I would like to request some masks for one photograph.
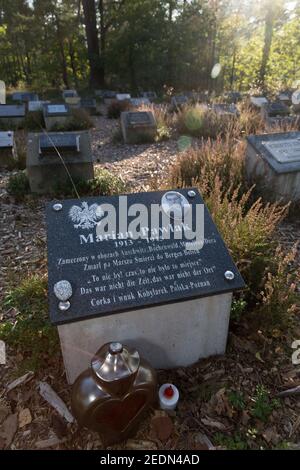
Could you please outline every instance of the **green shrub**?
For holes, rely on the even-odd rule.
[[[210,137],[215,138],[219,135],[223,135],[227,132],[233,133],[236,120],[235,116],[227,115],[221,115],[211,110],[205,106],[199,104],[192,106],[185,106],[176,114],[176,126],[178,133],[200,138],[202,137],[206,138]]]
[[[87,196],[105,196],[122,193],[126,191],[126,185],[120,177],[114,175],[107,170],[102,168],[96,168],[95,173],[94,179],[88,181],[78,180],[73,180],[80,197]],[[75,194],[74,188],[71,182],[67,184],[62,185],[64,186],[58,184],[54,189],[54,193],[58,196],[67,196],[76,197],[76,192]]]
[[[251,409],[252,416],[264,422],[266,422],[274,409],[278,408],[279,404],[279,401],[275,399],[271,400],[267,391],[262,385],[258,385],[254,396],[252,400],[254,403],[252,410]]]
[[[30,193],[30,189],[29,182],[26,172],[27,171],[21,171],[17,173],[10,176],[7,185],[7,189],[8,193],[14,196],[18,199],[20,200],[21,199],[26,195]]]
[[[10,290],[3,301],[4,309],[14,308],[18,313],[12,320],[5,320],[0,323],[0,339],[12,346],[18,351],[22,353],[23,359],[23,369],[35,369],[42,367],[49,362],[49,358],[57,357],[59,350],[58,337],[56,329],[50,323],[48,319],[47,284],[47,280],[38,276],[31,276],[21,282],[20,285]]]
[[[73,108],[72,111],[72,115],[70,119],[64,124],[58,124],[52,127],[51,130],[53,132],[69,132],[74,131],[87,130],[93,127],[94,125],[93,121],[91,117],[85,110],[78,108]]]
[[[36,131],[41,132],[41,129],[43,129],[45,124],[44,123],[43,112],[41,111],[37,111],[28,113],[27,114],[24,120],[23,127],[28,131]]]
[[[120,117],[121,113],[129,110],[130,108],[130,104],[128,100],[119,101],[115,100],[111,102],[111,103],[108,107],[107,113],[107,117],[110,119],[117,119]]]
[[[209,139],[200,146],[196,148],[189,148],[190,139],[187,135],[186,139],[188,148],[177,160],[171,171],[171,185],[178,187],[191,186],[194,184],[200,184],[202,192],[207,194],[215,188],[216,177],[222,182],[223,188],[236,187],[243,181],[245,144],[244,142],[234,140],[228,134],[224,140],[219,135],[214,141]],[[246,187],[240,187],[241,191],[245,191]]]
[[[122,143],[123,141],[123,137],[122,130],[120,126],[119,126],[113,131],[112,136],[112,143],[117,144]]]

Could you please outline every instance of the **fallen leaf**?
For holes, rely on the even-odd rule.
[[[202,418],[201,421],[203,424],[209,427],[217,429],[221,431],[225,430],[226,428],[223,424],[217,421],[213,420],[210,418]]]
[[[129,439],[126,444],[126,449],[135,450],[157,450],[157,446],[155,442],[151,441],[141,440],[135,440]]]
[[[0,425],[10,413],[10,410],[8,406],[1,406],[0,409]]]
[[[263,363],[265,362],[261,357],[260,352],[256,352],[255,356],[257,360],[258,360]]]
[[[161,417],[156,417],[152,418],[151,424],[154,431],[157,437],[160,441],[164,441],[168,440],[172,433],[174,428],[172,420],[167,416],[163,416]]]
[[[74,423],[74,418],[63,401],[51,387],[50,385],[45,382],[40,382],[39,385],[39,391],[42,397],[62,416],[70,423]]]
[[[34,446],[38,449],[43,449],[51,447],[56,446],[65,442],[67,440],[65,439],[58,439],[57,437],[54,437],[44,440],[37,441]]]
[[[32,422],[32,417],[29,408],[27,408],[22,410],[21,410],[19,414],[19,428],[23,428],[24,427]]]
[[[5,441],[5,447],[8,448],[12,442],[18,427],[18,414],[16,413],[17,414],[12,414],[6,418],[6,419],[3,423],[0,428],[0,439],[4,439]]]
[[[15,380],[9,384],[8,384],[6,388],[7,392],[8,392],[21,385],[26,383],[32,379],[34,375],[34,372],[31,371],[29,372]]]
[[[272,443],[276,445],[280,440],[280,437],[278,433],[272,428],[269,428],[265,430],[262,435],[264,439],[265,439],[267,443]]]
[[[195,436],[194,441],[196,445],[198,450],[215,450],[215,448],[211,441],[209,439],[205,434],[200,433]]]

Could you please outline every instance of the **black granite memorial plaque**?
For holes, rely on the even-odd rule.
[[[45,116],[47,117],[56,116],[66,116],[70,114],[70,108],[68,104],[63,104],[59,103],[57,104],[45,104],[43,107]]]
[[[6,118],[25,117],[25,105],[0,105],[0,117]]]
[[[266,105],[266,107],[265,107],[267,112],[270,117],[283,116],[289,115],[290,113],[289,107],[284,104],[284,103],[280,101],[275,101],[277,102],[272,102]]]
[[[151,120],[148,112],[128,112],[127,116],[128,122],[128,123],[130,126],[141,125],[147,125],[151,124]]]
[[[42,154],[46,153],[47,154],[52,152],[56,153],[55,148],[61,151],[73,151],[80,152],[80,135],[67,133],[62,133],[60,134],[44,134],[39,137],[39,153]]]
[[[150,306],[186,300],[234,291],[244,287],[244,282],[227,249],[198,191],[191,193],[187,189],[174,192],[154,192],[134,194],[123,196],[99,197],[48,203],[46,209],[48,256],[48,280],[50,313],[51,323],[60,324]],[[171,234],[170,238],[163,237],[165,225],[160,225],[161,229],[157,230],[151,221],[150,214],[154,204],[165,207],[162,201],[174,204],[174,196],[178,202],[178,194],[186,202],[180,209],[191,212],[192,218],[190,224],[184,223],[183,237],[177,238],[178,232],[182,235],[182,220],[167,217],[167,226]],[[147,238],[133,239],[131,224],[137,216],[128,216],[128,225],[119,226],[119,212],[124,215],[133,204],[143,204],[145,208],[139,229]],[[186,243],[190,229],[194,230],[201,221],[195,217],[197,206],[204,208],[204,246],[198,250],[189,250]],[[117,229],[110,227],[105,235],[99,235],[98,223],[107,218],[108,209],[102,204],[110,204],[116,212]]]

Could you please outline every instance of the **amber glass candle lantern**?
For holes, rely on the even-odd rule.
[[[134,433],[140,420],[147,409],[154,403],[157,393],[157,384],[155,371],[147,362],[140,357],[138,351],[116,342],[104,344],[92,359],[90,368],[81,374],[74,383],[72,391],[72,410],[79,424],[99,433],[103,442],[107,446],[124,440]]]

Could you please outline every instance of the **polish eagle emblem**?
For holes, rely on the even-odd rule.
[[[82,229],[91,229],[97,224],[99,219],[105,214],[99,205],[95,203],[89,206],[87,202],[81,202],[81,206],[75,205],[70,208],[69,212],[69,216],[74,224],[75,229],[81,228]]]

